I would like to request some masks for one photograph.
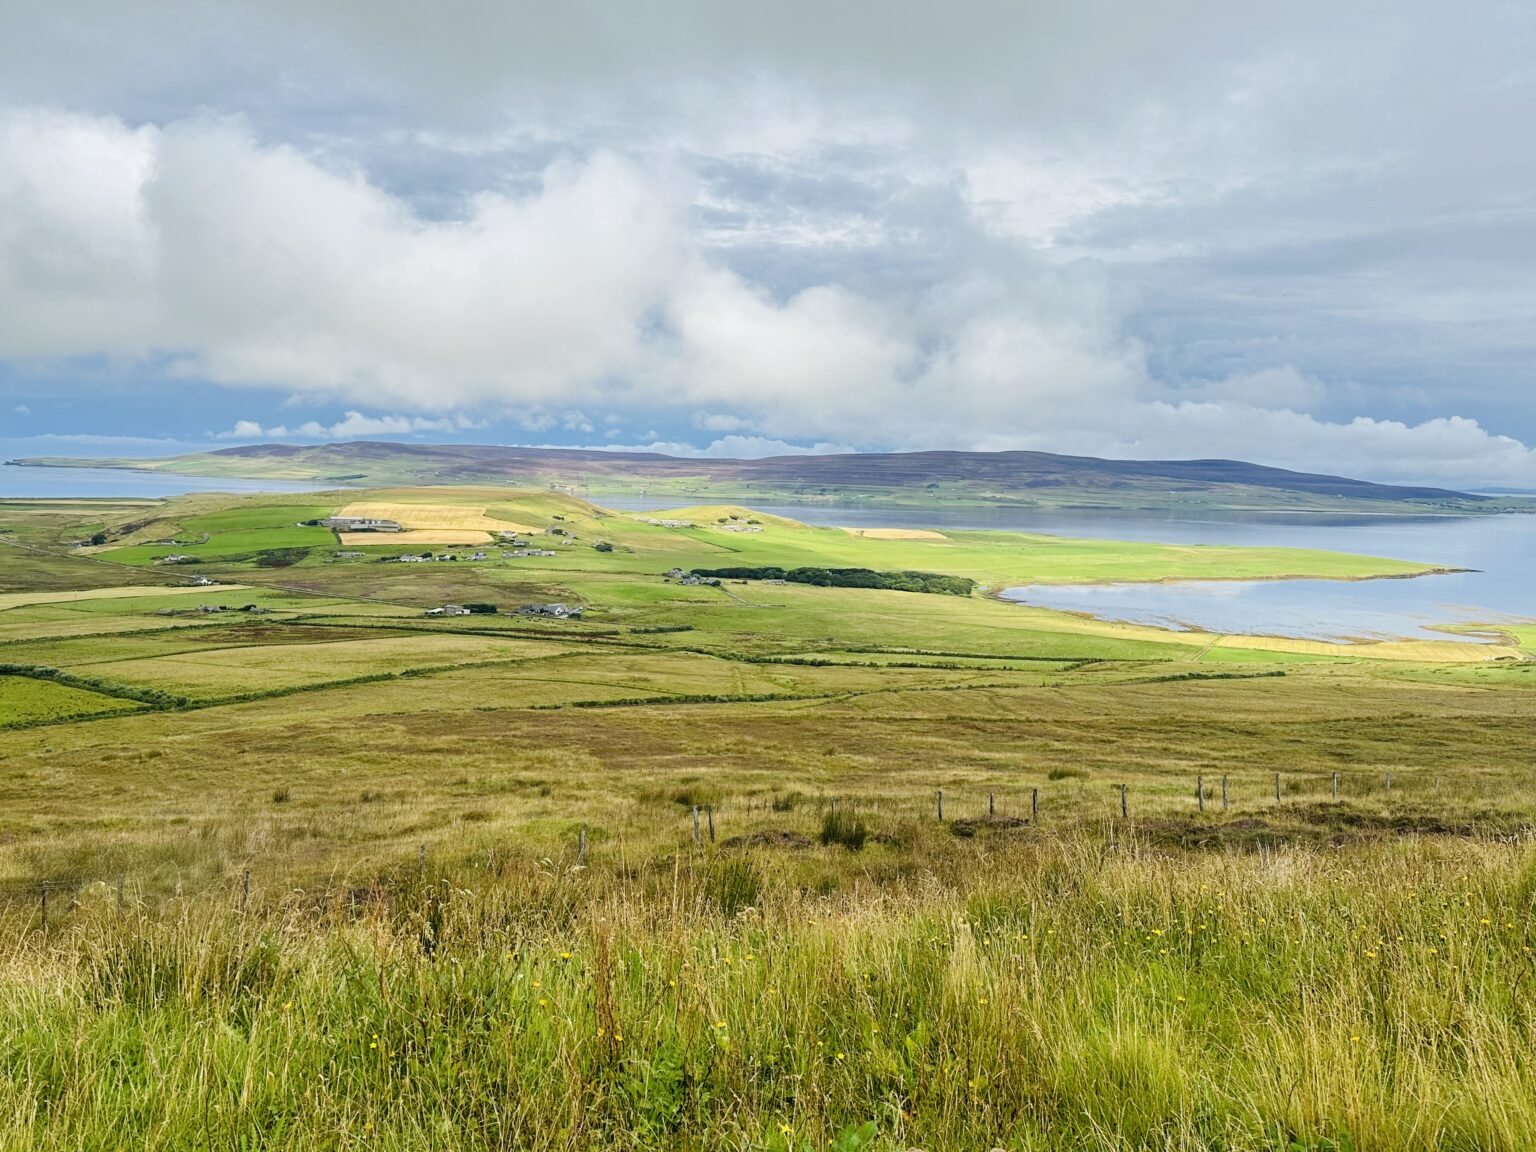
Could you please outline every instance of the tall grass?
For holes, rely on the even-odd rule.
[[[0,930],[0,1146],[37,1148],[776,1149],[871,1146],[883,1149],[1525,1149],[1536,1145],[1536,844],[1413,841],[1263,855],[1160,853],[1083,834],[975,851],[966,870],[870,882],[846,853],[847,885],[824,897],[749,850],[628,860],[621,845],[603,845],[588,868],[511,861],[386,878],[363,888],[258,894],[246,914],[236,898],[120,908],[111,890],[87,890],[45,932],[32,909],[11,908]]]

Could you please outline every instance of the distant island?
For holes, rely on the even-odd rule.
[[[1515,496],[1471,493],[1439,488],[1380,484],[1346,477],[1298,472],[1232,460],[1114,460],[1030,451],[978,452],[944,451],[777,456],[759,459],[698,459],[650,453],[489,445],[429,445],[360,441],[313,446],[262,444],[160,459],[25,458],[8,463],[27,466],[128,469],[185,475],[316,482],[341,486],[494,484],[551,487],[577,494],[728,498],[742,501],[847,502],[893,507],[994,506],[1159,510],[1346,512],[1459,515],[1532,510],[1536,502]]]

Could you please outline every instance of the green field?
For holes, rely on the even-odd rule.
[[[192,497],[144,507],[5,505],[0,520],[0,796],[0,1148],[765,1149],[1522,1150],[1536,1145],[1536,795],[1535,632],[1511,627],[1497,646],[1438,641],[1344,645],[1130,628],[972,596],[750,583],[690,587],[662,577],[669,568],[800,564],[963,574],[995,588],[1021,581],[1405,574],[1414,564],[1306,551],[1164,547],[986,532],[879,541],[719,506],[683,513],[696,527],[665,529],[555,493],[419,488],[367,498],[465,504],[537,529],[555,557],[382,564],[404,548],[382,539],[351,560],[327,530],[293,527],[360,497]],[[167,571],[150,540],[204,538],[202,564]],[[560,599],[585,606],[581,621],[518,617],[516,604]],[[422,608],[472,600],[500,605],[496,615],[426,617]]]

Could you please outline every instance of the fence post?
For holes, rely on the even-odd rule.
[[[1333,799],[1337,799],[1339,788],[1339,780],[1340,774],[1336,771],[1332,773],[1331,784],[1331,794]]]
[[[1221,777],[1221,807],[1224,814],[1228,809],[1228,778],[1224,773]]]
[[[1038,824],[1038,788],[1031,788],[1031,824]]]
[[[943,794],[942,790],[936,790],[936,797],[937,819],[942,823],[944,819],[943,810]]]
[[[43,928],[46,929],[48,925],[48,892],[46,882],[40,882],[41,919]]]
[[[706,810],[708,831],[710,843],[715,843],[716,837],[714,818],[713,811],[713,806],[708,806]]]
[[[1280,773],[1276,772],[1274,778],[1274,791],[1275,799],[1277,803],[1281,801],[1281,778]]]
[[[427,848],[425,842],[420,844],[418,855],[418,867],[419,871],[424,873],[425,869],[426,855]]]
[[[988,797],[988,814],[989,820],[995,816],[995,798],[993,793],[989,792]]]
[[[1202,814],[1205,809],[1205,802],[1203,782],[1203,774],[1197,773],[1196,794],[1198,809]]]
[[[699,809],[699,805],[692,805],[692,825],[693,839],[696,846],[702,843],[700,828]]]
[[[579,829],[578,846],[578,864],[584,864],[587,848],[587,830],[585,825],[581,825]]]
[[[1392,787],[1392,773],[1389,771],[1385,773],[1384,782],[1385,791],[1390,792]]]
[[[243,914],[248,908],[250,889],[250,868],[243,869],[242,886],[242,897],[241,910]]]
[[[1120,805],[1123,818],[1128,818],[1128,810],[1127,785],[1123,783],[1119,785],[1120,795]]]

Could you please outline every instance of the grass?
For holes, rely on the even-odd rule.
[[[60,668],[69,682],[0,675],[0,860],[0,1147],[451,1149],[1333,1149],[1523,1149],[1535,1145],[1536,816],[1526,634],[1499,648],[1346,646],[1276,650],[1258,642],[1118,627],[974,597],[755,585],[679,587],[657,573],[705,549],[820,549],[821,532],[779,522],[760,535],[668,530],[604,515],[563,494],[476,493],[453,501],[571,533],[557,558],[532,565],[330,563],[328,544],[289,569],[211,560],[205,570],[251,586],[58,599],[50,556],[135,581],[144,569],[70,551],[88,510],[10,511],[48,574],[33,583],[7,567],[0,663]],[[1039,562],[1078,576],[1120,561],[1096,549],[984,538],[900,567]],[[199,497],[154,507],[161,522],[221,524],[218,533],[281,533],[307,495],[246,516],[242,499]],[[423,618],[424,604],[580,599],[584,622]],[[943,542],[862,540],[837,532],[838,548],[948,548]],[[1210,560],[1137,553],[1145,575]],[[187,705],[145,706],[107,691],[185,694]],[[197,603],[262,604],[266,615],[188,613]],[[442,494],[413,489],[380,498],[427,504]]]

